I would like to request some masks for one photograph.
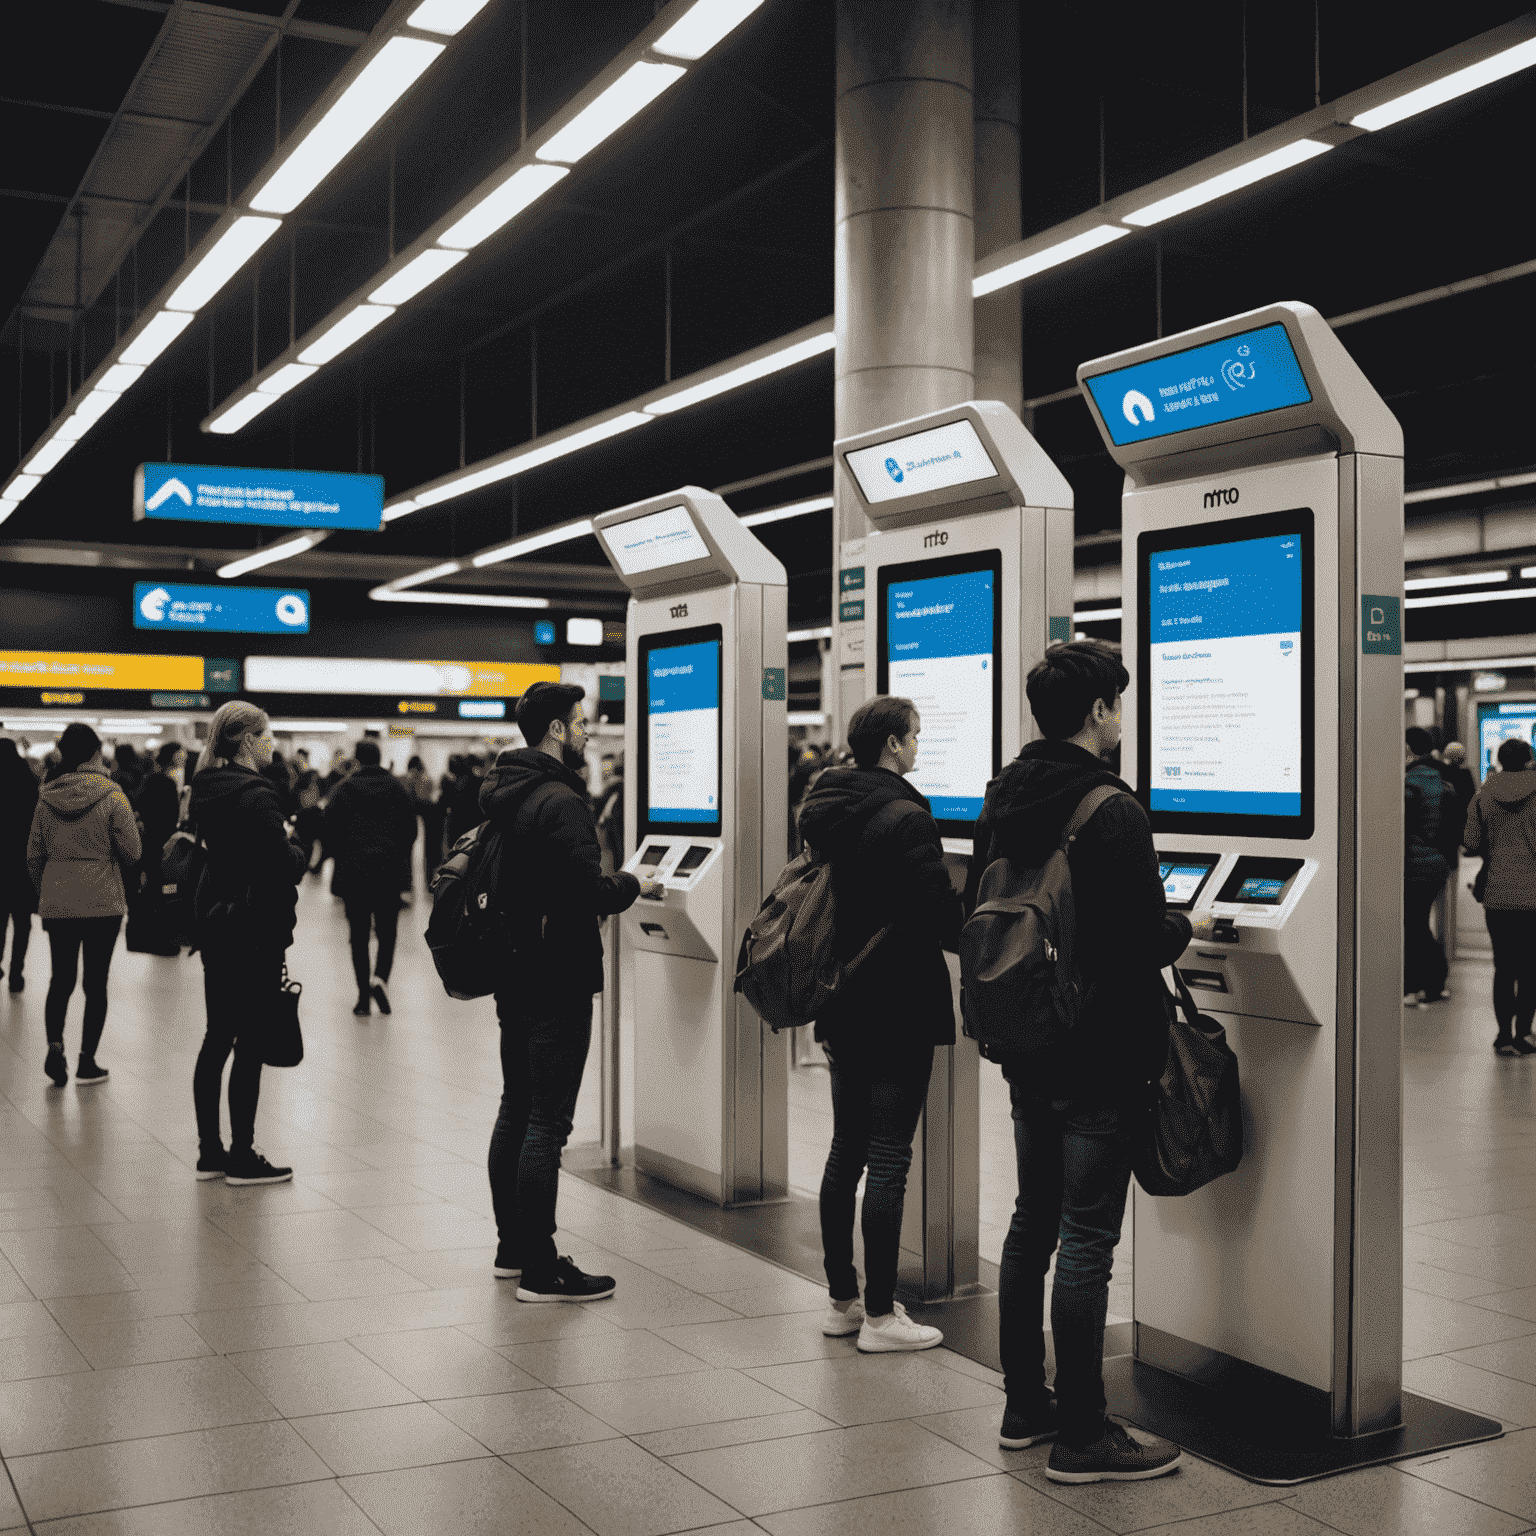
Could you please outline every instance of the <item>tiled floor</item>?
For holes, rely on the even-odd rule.
[[[0,1001],[0,1526],[98,1536],[414,1533],[645,1536],[682,1531],[891,1536],[938,1531],[1089,1533],[1165,1529],[1189,1536],[1424,1533],[1498,1536],[1536,1529],[1536,1062],[1496,1061],[1488,1047],[1485,966],[1459,967],[1452,1007],[1407,1014],[1408,1227],[1406,1382],[1412,1389],[1500,1417],[1511,1430],[1502,1441],[1289,1490],[1257,1487],[1197,1461],[1156,1484],[1066,1490],[1042,1478],[1043,1451],[999,1452],[994,1438],[1002,1399],[996,1375],[943,1349],[915,1357],[866,1357],[817,1331],[818,1286],[585,1182],[567,1178],[562,1195],[563,1248],[620,1279],[617,1298],[583,1308],[523,1307],[489,1273],[493,1236],[482,1160],[500,1085],[489,1009],[446,1002],[417,937],[403,945],[391,1019],[353,1020],[340,913],[311,885],[292,968],[304,981],[308,1060],[294,1072],[268,1072],[259,1129],[268,1152],[299,1167],[292,1186],[239,1190],[191,1180],[196,1152],[188,1084],[203,1021],[198,965],[118,954],[104,1058],[113,1076],[103,1088],[50,1090],[40,1070],[46,950],[37,951],[24,996]],[[1006,1165],[987,1178],[1006,1202]]]

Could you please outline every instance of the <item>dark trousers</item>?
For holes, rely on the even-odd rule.
[[[858,1296],[858,1281],[853,1259],[853,1229],[857,1187],[868,1167],[861,1219],[865,1266],[865,1311],[875,1317],[892,1312],[906,1181],[912,1157],[912,1142],[925,1100],[933,1063],[933,1047],[923,1043],[868,1048],[858,1042],[823,1044],[829,1061],[834,1130],[820,1189],[820,1224],[829,1294],[836,1301]]]
[[[228,1091],[232,1152],[246,1152],[252,1147],[262,1067],[261,1042],[270,1012],[275,1009],[282,976],[283,951],[243,951],[237,954],[202,950],[207,1024],[193,1076],[193,1096],[200,1146],[204,1154],[222,1148],[220,1105],[224,1066],[233,1052]]]
[[[1009,1406],[1028,1414],[1045,1399],[1043,1322],[1044,1276],[1056,1251],[1056,1270],[1050,1306],[1061,1441],[1076,1448],[1091,1444],[1102,1435],[1106,1402],[1102,1377],[1103,1343],[1114,1249],[1119,1241],[1130,1179],[1129,1111],[1116,1106],[1035,1099],[1028,1094],[1025,1071],[1009,1076],[1020,1191],[1003,1249],[999,1286],[999,1346]]]
[[[317,806],[300,808],[295,819],[295,838],[306,851],[306,869],[314,862],[314,848],[323,837],[324,817],[323,811]]]
[[[80,1056],[87,1061],[93,1060],[100,1040],[108,1010],[108,980],[111,961],[122,920],[119,916],[44,920],[51,951],[52,973],[44,1010],[46,1036],[49,1042],[62,1044],[67,1008],[77,982],[82,948],[84,952],[84,980],[85,1005]]]
[[[1493,997],[1499,1038],[1507,1040],[1530,1033],[1536,1013],[1536,911],[1485,909],[1485,917],[1494,953]]]
[[[1430,915],[1437,897],[1445,882],[1445,876],[1431,879],[1410,879],[1405,882],[1404,899],[1404,993],[1423,992],[1428,999],[1438,998],[1443,992],[1448,970],[1443,947],[1430,928]]]
[[[591,1038],[591,997],[577,996],[566,1009],[528,1009],[518,995],[510,990],[495,995],[501,1038],[503,1093],[490,1145],[488,1171],[501,1251],[536,1279],[549,1275],[556,1261],[554,1238],[561,1152],[569,1137]]]
[[[366,896],[346,897],[344,903],[348,926],[353,968],[360,996],[367,996],[372,974],[387,982],[390,976],[397,937],[399,897],[395,890],[372,888]],[[377,962],[370,967],[370,926],[377,937]]]
[[[12,925],[11,949],[9,966],[12,990],[19,990],[17,985],[23,978],[25,962],[30,942],[32,914],[29,907],[0,908],[0,954],[4,953],[6,921]]]

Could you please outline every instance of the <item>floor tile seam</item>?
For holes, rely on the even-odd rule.
[[[1512,1510],[1491,1503],[1485,1498],[1466,1493],[1459,1489],[1450,1488],[1429,1478],[1421,1476],[1408,1466],[1400,1463],[1394,1464],[1396,1470],[1421,1482],[1498,1514],[1520,1520],[1529,1520],[1530,1516],[1524,1511]],[[1436,1464],[1440,1460],[1448,1460],[1460,1450],[1478,1449],[1477,1445],[1455,1448],[1433,1462],[1421,1464],[1426,1465]],[[1524,1536],[1523,1532],[1515,1536]]]
[[[35,1527],[22,1499],[8,1460],[0,1451],[0,1468],[4,1469],[7,1481],[18,1509],[21,1513],[29,1536],[35,1536]]]
[[[188,1505],[202,1500],[235,1497],[242,1494],[262,1492],[280,1488],[312,1487],[324,1483],[334,1483],[350,1502],[356,1503],[341,1485],[342,1479],[333,1473],[323,1477],[303,1479],[296,1482],[261,1484],[209,1493],[193,1494],[178,1498],[151,1500],[143,1503],[110,1506],[97,1510],[79,1512],[71,1515],[52,1517],[45,1523],[50,1525],[57,1521],[82,1519],[136,1510],[151,1510],[158,1507],[169,1508],[176,1505]],[[36,1529],[29,1521],[27,1528],[33,1536],[37,1536]],[[377,1532],[380,1528],[369,1519],[368,1525]],[[359,1507],[359,1513],[367,1520],[366,1512]]]
[[[267,1399],[268,1406],[272,1409],[272,1416],[254,1419],[237,1419],[215,1425],[187,1429],[171,1430],[149,1435],[136,1434],[116,1439],[96,1440],[52,1447],[46,1450],[31,1451],[18,1455],[13,1452],[10,1459],[17,1461],[37,1456],[46,1456],[81,1451],[98,1450],[109,1447],[139,1442],[173,1438],[180,1435],[211,1432],[228,1429],[249,1429],[264,1425],[289,1422],[287,1418]],[[259,1395],[266,1398],[253,1383],[247,1383]]]
[[[1536,1382],[1529,1378],[1512,1375],[1506,1371],[1499,1370],[1490,1365],[1481,1364],[1460,1358],[1474,1350],[1489,1348],[1491,1344],[1469,1345],[1456,1350],[1441,1352],[1437,1355],[1418,1357],[1416,1359],[1446,1358],[1473,1369],[1481,1370],[1505,1380],[1517,1382],[1528,1388],[1536,1388]],[[1518,1342],[1518,1340],[1491,1341],[1493,1344]],[[1530,1336],[1522,1334],[1522,1338]]]
[[[1525,1333],[1513,1335],[1499,1342],[1509,1342],[1536,1332],[1536,1319],[1527,1318],[1519,1314],[1507,1312],[1481,1304],[1486,1298],[1511,1293],[1507,1292],[1480,1292],[1474,1297],[1459,1298],[1453,1300],[1449,1298],[1434,1298],[1438,1300],[1447,1300],[1453,1305],[1472,1307],[1492,1317],[1506,1318],[1513,1322],[1524,1323],[1528,1325]],[[1527,1290],[1531,1287],[1517,1287],[1516,1290]]]
[[[1256,1496],[1252,1502],[1240,1503],[1162,1522],[1154,1526],[1137,1526],[1118,1531],[1117,1536],[1150,1536],[1151,1532],[1171,1531],[1199,1520],[1207,1520],[1244,1511],[1280,1504],[1295,1494],[1288,1488],[1276,1488],[1270,1497]],[[1067,1492],[1079,1491],[1083,1485],[1055,1485],[1046,1480],[1044,1488],[1029,1479],[1035,1468],[1024,1468],[1003,1473],[1046,1497],[1082,1518],[1087,1518],[1078,1507],[1061,1495]],[[1184,1456],[1220,1471],[1226,1471],[1213,1463],[1205,1462],[1186,1448],[1180,1447]],[[1262,1495],[1262,1485],[1252,1485],[1255,1495]],[[1317,1519],[1309,1514],[1307,1519]]]

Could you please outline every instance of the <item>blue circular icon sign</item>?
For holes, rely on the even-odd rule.
[[[885,468],[894,482],[901,483],[904,479],[904,474],[894,458],[887,458],[885,462]]]
[[[295,593],[285,593],[277,599],[275,607],[276,616],[281,623],[292,627],[307,625],[307,606],[303,598]]]

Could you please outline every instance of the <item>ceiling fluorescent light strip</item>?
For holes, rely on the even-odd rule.
[[[298,363],[316,368],[331,361],[394,313],[393,307],[369,303],[359,305],[321,335],[319,339],[299,353]]]
[[[221,579],[234,579],[251,571],[290,558],[311,548],[320,541],[320,535],[306,534],[262,549],[219,568],[216,573]]]
[[[1530,39],[1358,114],[1350,119],[1351,125],[1370,131],[1379,130],[1536,64],[1536,39]]]
[[[1452,593],[1436,596],[1405,598],[1405,607],[1409,609],[1466,605],[1509,600],[1536,599],[1536,588],[1525,588],[1516,590]]]
[[[237,400],[210,422],[209,430],[214,433],[229,434],[240,430],[277,401],[277,396],[258,392],[254,392]]]
[[[761,6],[764,0],[698,0],[687,13],[652,45],[652,52],[668,57],[696,62]]]
[[[811,513],[831,509],[834,505],[834,497],[823,496],[765,509],[742,515],[739,520],[744,527],[754,527],[807,515]]]
[[[1511,573],[1506,569],[1441,576],[1427,576],[1408,579],[1404,582],[1405,591],[1425,590],[1440,587],[1459,587],[1494,584],[1508,581]]]
[[[407,17],[406,25],[415,29],[447,36],[456,36],[485,6],[490,0],[425,0]]]
[[[546,610],[552,606],[551,599],[528,596],[466,593],[405,591],[377,588],[369,594],[376,601],[443,605]]]
[[[789,632],[786,636],[787,642],[792,643],[811,641],[832,638],[833,628],[829,625],[820,627],[803,629]]]
[[[471,562],[475,569],[479,569],[562,543],[588,536],[594,532],[591,518],[578,521],[548,529],[517,539],[506,545],[475,555]]]
[[[463,567],[459,560],[451,560],[434,566],[418,571],[384,584],[380,590],[389,591],[397,591],[456,573]]]
[[[1314,140],[1303,138],[1124,215],[1123,222],[1138,228],[1152,225],[1294,167],[1329,151],[1334,146]]]
[[[1495,668],[1507,669],[1536,666],[1536,656],[1518,656],[1494,657],[1472,659],[1451,659],[1405,663],[1403,672],[1416,674],[1442,672],[1479,672]]]
[[[1076,259],[1128,235],[1131,231],[1122,227],[1104,224],[1057,243],[973,280],[973,297],[978,298],[1021,281],[1040,272]]]
[[[427,249],[413,259],[400,271],[368,294],[369,303],[380,306],[399,306],[413,298],[465,258],[468,252],[464,250]]]
[[[230,225],[197,260],[191,271],[178,284],[164,304],[167,309],[195,313],[205,306],[281,228],[282,220],[275,218],[244,215],[235,218]]]
[[[650,415],[667,415],[738,388],[831,350],[835,348],[835,334],[828,330],[717,375],[700,383],[673,391],[645,405],[643,409]]]
[[[1457,483],[1406,492],[1404,499],[1405,504],[1410,504],[1503,489],[1518,488],[1536,483],[1536,472],[1514,474]]]
[[[641,112],[687,72],[680,64],[663,64],[640,60],[631,66],[536,151],[538,159],[570,165],[580,160]]]
[[[1123,607],[1106,607],[1094,609],[1075,610],[1073,614],[1074,622],[1105,622],[1122,619]]]
[[[439,245],[466,253],[498,231],[570,173],[567,166],[526,164],[522,166],[437,237]]]

